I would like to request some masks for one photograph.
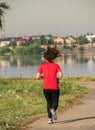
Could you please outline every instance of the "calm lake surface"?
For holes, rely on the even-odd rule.
[[[24,77],[26,78],[31,77],[35,77],[36,73],[39,66],[43,61],[42,58],[42,56],[0,56],[0,77]],[[85,53],[71,54],[66,54],[56,60],[56,61],[60,66],[63,72],[64,76],[94,76],[95,74],[95,53],[89,52],[91,53],[87,53],[83,52]]]

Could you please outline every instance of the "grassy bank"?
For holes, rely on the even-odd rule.
[[[21,78],[11,78],[3,79],[5,78],[0,78],[0,130],[17,130],[22,127],[22,124],[37,117],[44,115],[46,115],[46,103],[45,99],[43,95],[42,88],[42,81],[36,81],[38,80],[31,78],[33,79],[27,78],[29,79]],[[78,77],[79,78],[66,77],[60,81],[60,98],[59,109],[63,110],[68,106],[77,98],[88,92],[88,91],[85,87],[78,85],[74,84],[73,81],[79,80],[83,80],[83,77],[82,79]],[[91,80],[90,77],[89,80]],[[95,78],[94,79],[95,81]]]

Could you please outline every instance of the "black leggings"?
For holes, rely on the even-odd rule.
[[[59,99],[60,91],[58,90],[43,90],[44,94],[45,97],[47,102],[47,106],[48,118],[51,118],[52,116],[50,112],[51,107],[52,108],[56,111],[58,107]]]

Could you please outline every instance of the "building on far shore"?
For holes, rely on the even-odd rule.
[[[69,45],[67,46],[71,46],[71,43],[76,43],[76,39],[72,36],[68,36],[65,38],[65,42]]]
[[[95,38],[95,35],[86,35],[87,40],[90,42],[92,42],[92,39]]]
[[[55,37],[53,38],[54,42],[64,44],[64,38],[59,37]]]
[[[2,40],[4,41],[0,41],[0,47],[8,46],[10,43],[10,41],[6,40]]]

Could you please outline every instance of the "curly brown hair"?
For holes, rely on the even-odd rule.
[[[60,56],[61,56],[60,52],[56,47],[52,47],[52,48],[48,46],[46,52],[45,50],[43,57],[44,55],[44,58],[50,62],[51,62],[56,58]]]

